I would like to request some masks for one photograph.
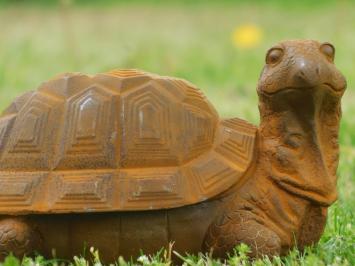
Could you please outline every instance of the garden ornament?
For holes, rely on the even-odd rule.
[[[93,76],[74,73],[60,75],[42,84],[37,90],[18,97],[0,116],[0,252],[3,256],[9,252],[19,256],[36,251],[49,257],[54,249],[58,258],[69,258],[82,252],[84,244],[98,248],[104,260],[112,261],[120,255],[127,257],[139,255],[140,250],[150,254],[174,241],[174,250],[182,253],[187,252],[212,251],[214,256],[223,257],[241,242],[250,245],[252,257],[283,255],[296,245],[301,249],[318,241],[324,228],[328,208],[337,198],[338,133],[341,114],[341,98],[346,87],[346,80],[334,65],[334,48],[331,44],[308,40],[281,42],[267,52],[265,66],[261,74],[257,89],[261,124],[257,127],[239,118],[221,119],[212,105],[195,86],[183,80],[132,70],[117,70]]]

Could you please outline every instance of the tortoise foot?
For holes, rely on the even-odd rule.
[[[0,259],[2,259],[8,255],[9,253],[13,253],[15,256],[20,257],[31,253],[39,246],[40,240],[39,234],[27,223],[19,219],[12,218],[8,218],[0,221]]]
[[[225,258],[227,253],[231,253],[234,247],[242,243],[247,244],[251,249],[250,257],[255,258],[266,256],[280,255],[281,251],[281,242],[279,236],[274,232],[265,226],[252,219],[247,219],[243,214],[236,214],[231,217],[226,215],[223,215],[210,226],[206,235],[204,243],[204,250],[207,251],[213,250],[213,255],[218,257]]]

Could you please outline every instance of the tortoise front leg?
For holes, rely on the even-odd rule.
[[[228,252],[230,253],[236,245],[243,243],[247,244],[251,249],[250,257],[261,257],[262,255],[271,256],[280,254],[281,250],[281,241],[277,234],[256,220],[251,214],[246,211],[236,211],[232,212],[226,212],[219,216],[210,226],[207,232],[204,242],[204,250],[209,251],[213,248],[213,255],[224,258]]]
[[[23,255],[32,253],[35,249],[39,247],[40,243],[40,236],[26,221],[19,218],[6,218],[1,220],[0,221],[0,259],[4,259],[11,251],[16,257],[22,257]]]
[[[307,213],[304,217],[303,223],[300,230],[297,243],[300,250],[303,250],[307,246],[313,245],[318,242],[324,230],[326,224],[327,214],[327,209],[328,208],[314,205],[309,205]]]

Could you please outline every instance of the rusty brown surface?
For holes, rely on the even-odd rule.
[[[59,257],[70,257],[81,252],[84,244],[97,247],[105,260],[112,260],[120,255],[138,256],[140,248],[150,254],[174,240],[176,250],[183,253],[213,250],[214,254],[222,257],[236,245],[243,242],[251,246],[252,256],[284,254],[295,245],[301,248],[318,241],[325,225],[327,208],[336,200],[336,172],[338,161],[338,135],[341,112],[340,102],[347,83],[334,64],[334,49],[331,44],[308,41],[284,41],[268,51],[264,68],[258,84],[259,106],[261,121],[258,128],[238,118],[221,120],[212,105],[196,87],[186,81],[133,70],[117,70],[93,76],[74,73],[60,75],[42,84],[38,90],[21,95],[0,115],[0,216],[0,254],[12,251],[19,255],[37,250],[49,256],[54,247]]]

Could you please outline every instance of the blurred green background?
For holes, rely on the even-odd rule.
[[[35,88],[42,82],[61,72],[83,72],[91,74],[117,68],[137,68],[156,73],[184,78],[199,86],[224,117],[238,116],[258,124],[258,114],[256,88],[258,77],[264,62],[265,51],[272,45],[280,40],[305,38],[332,42],[336,48],[336,63],[348,80],[348,88],[343,100],[343,117],[340,136],[341,149],[340,178],[339,182],[340,198],[338,205],[351,216],[345,223],[353,235],[355,200],[355,15],[355,1],[302,1],[234,1],[230,0],[208,1],[197,0],[169,1],[156,0],[152,1],[135,0],[129,1],[69,1],[12,1],[0,0],[0,109],[5,108],[19,93]],[[328,230],[330,238],[333,233]],[[333,214],[332,219],[338,219]]]

